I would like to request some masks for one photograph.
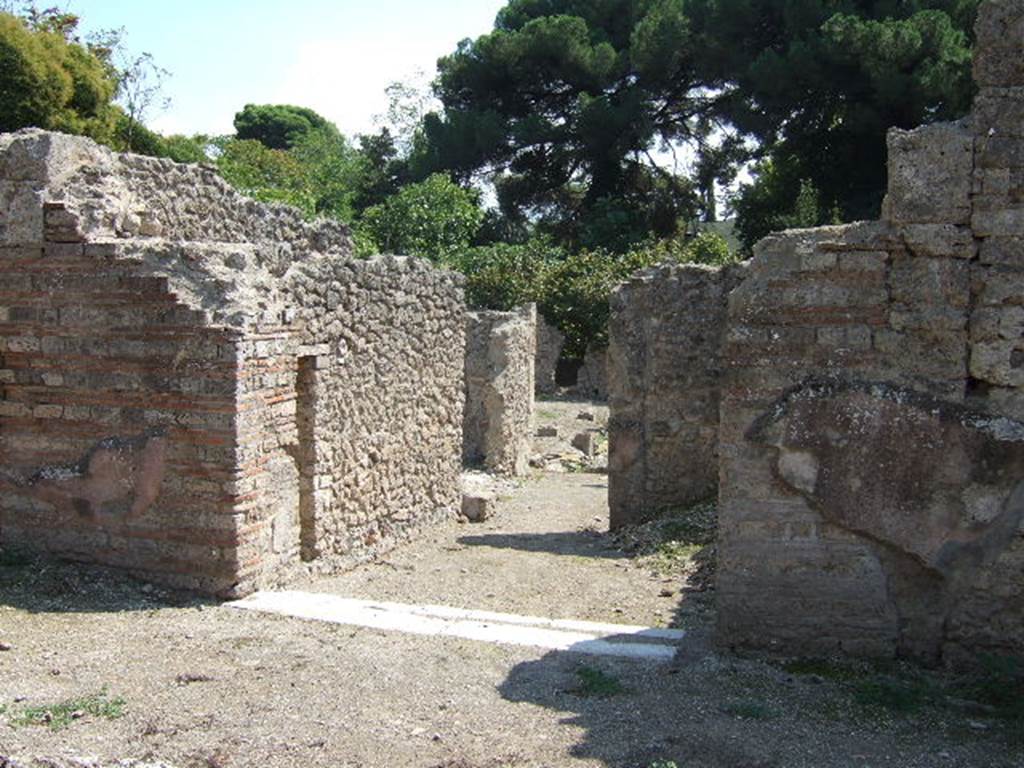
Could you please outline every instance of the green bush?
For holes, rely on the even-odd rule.
[[[564,253],[545,239],[536,239],[524,244],[499,243],[467,249],[452,259],[452,265],[466,276],[466,295],[469,306],[507,311],[528,302],[543,303],[545,282],[548,272],[564,258]]]
[[[444,174],[434,174],[422,182],[407,185],[383,203],[369,208],[363,214],[361,228],[383,251],[397,254],[421,256],[437,263],[449,263],[465,250],[482,224],[484,214],[480,207],[477,193],[459,186]]]
[[[547,240],[537,239],[521,245],[499,244],[463,250],[449,262],[467,276],[467,298],[472,307],[507,310],[527,302],[536,302],[541,314],[566,334],[565,356],[580,360],[589,346],[606,346],[610,296],[615,287],[640,269],[666,261],[720,265],[735,259],[724,239],[716,233],[704,232],[689,240],[658,241],[622,254],[599,250],[583,250],[568,254]]]

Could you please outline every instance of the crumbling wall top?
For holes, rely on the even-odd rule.
[[[240,195],[209,166],[179,164],[169,160],[114,152],[86,138],[30,129],[10,134],[0,134],[0,247],[37,247],[44,242],[66,244],[69,249],[84,245],[86,258],[130,265],[138,275],[165,279],[171,291],[188,308],[203,312],[208,324],[238,328],[291,323],[312,294],[325,291],[324,311],[336,310],[329,300],[332,284],[354,279],[356,272],[370,280],[379,271],[382,288],[416,272],[433,269],[427,262],[403,257],[381,257],[365,261],[354,258],[348,228],[341,223],[325,220],[306,222],[296,210],[284,205],[266,205]],[[459,276],[443,278],[461,286]]]
[[[281,205],[266,205],[242,196],[220,177],[212,167],[176,163],[167,159],[116,153],[86,138],[30,129],[0,136],[0,179],[8,186],[17,186],[21,194],[33,193],[37,201],[66,208],[76,228],[80,240],[150,238],[183,241],[204,241],[278,245],[283,261],[310,252],[349,254],[352,248],[347,227],[337,222],[306,222],[295,209]],[[0,229],[0,239],[10,244],[41,241],[42,230],[31,232],[22,227]]]

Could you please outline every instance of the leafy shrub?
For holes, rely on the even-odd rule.
[[[304,169],[298,159],[286,151],[268,148],[258,140],[228,138],[217,141],[219,152],[217,166],[222,176],[233,186],[244,194],[262,202],[288,204],[298,209],[308,217],[315,213],[315,197],[306,185]]]
[[[476,192],[462,188],[444,174],[434,174],[422,182],[407,185],[383,203],[369,208],[364,213],[361,225],[365,232],[383,251],[426,258],[437,263],[448,263],[467,247],[483,221],[483,214]]]
[[[613,290],[637,270],[667,261],[720,265],[735,259],[724,239],[716,233],[704,232],[689,240],[658,241],[622,254],[601,250],[583,250],[568,254],[546,239],[536,239],[522,245],[498,244],[464,250],[449,262],[467,276],[467,298],[472,306],[490,309],[507,310],[527,302],[536,302],[541,314],[566,334],[565,356],[580,360],[588,347],[606,345],[609,314],[609,299]]]
[[[115,114],[112,104],[117,88],[117,75],[101,51],[75,43],[76,17],[51,9],[43,12],[36,23],[0,11],[0,133],[31,126],[90,136],[99,141],[110,142]]]
[[[466,276],[466,296],[470,306],[507,311],[528,302],[542,303],[547,273],[564,258],[564,253],[545,239],[536,239],[524,244],[518,245],[502,243],[466,249],[452,259],[452,265]]]

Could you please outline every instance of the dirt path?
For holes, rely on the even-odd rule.
[[[498,515],[483,524],[448,524],[419,541],[406,546],[380,562],[341,575],[298,583],[294,588],[360,598],[432,604],[560,618],[568,618],[662,627],[671,624],[679,597],[674,578],[658,576],[617,549],[607,534],[607,477],[596,473],[550,474],[528,481],[500,502]]]
[[[293,587],[359,597],[648,625],[681,621],[693,631],[675,662],[661,665],[444,638],[414,636],[242,612],[165,593],[98,569],[33,563],[0,563],[0,642],[10,649],[0,652],[0,754],[31,766],[33,758],[96,758],[107,764],[126,758],[208,768],[296,766],[369,766],[413,768],[525,768],[529,766],[585,766],[711,768],[1024,766],[1020,744],[1009,725],[991,715],[926,706],[899,715],[877,696],[878,674],[829,666],[801,668],[718,655],[703,640],[711,617],[707,597],[650,570],[651,561],[626,557],[605,533],[604,475],[569,473],[531,479],[500,504],[496,519],[479,525],[449,523],[380,562],[341,576],[310,581]],[[50,708],[51,726],[74,710],[81,714],[61,730],[28,723],[35,708],[72,701],[65,712]]]

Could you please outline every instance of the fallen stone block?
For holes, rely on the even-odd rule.
[[[535,433],[537,437],[558,437],[558,431],[557,427],[553,426],[544,426],[538,428]]]
[[[572,446],[579,450],[588,457],[594,456],[597,452],[597,445],[596,434],[588,431],[579,433],[574,436],[572,440]]]
[[[461,512],[462,516],[471,522],[482,522],[493,516],[495,508],[496,499],[494,494],[483,492],[467,492],[463,494]]]

